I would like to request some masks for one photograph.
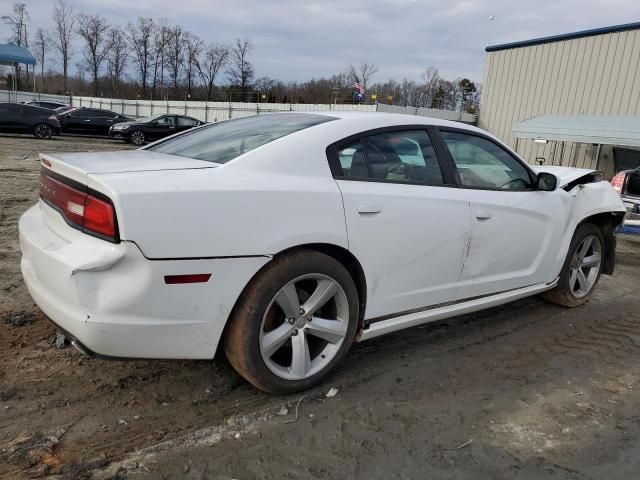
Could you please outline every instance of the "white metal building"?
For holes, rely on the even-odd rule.
[[[487,47],[484,86],[480,110],[479,125],[507,143],[529,162],[601,169],[609,179],[618,170],[640,166],[640,22]]]

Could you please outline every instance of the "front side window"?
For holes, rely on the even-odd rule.
[[[337,118],[324,115],[297,113],[283,113],[259,115],[235,119],[205,126],[201,128],[188,130],[183,133],[168,140],[155,144],[147,149],[162,153],[218,163],[225,163],[241,155],[270,142],[298,131],[331,121]]]
[[[405,131],[387,132],[369,136],[359,141],[345,146],[338,150],[338,155],[344,177],[355,179],[371,179],[410,183],[443,184],[443,179],[439,164],[432,144],[426,131],[420,130],[407,130]]]
[[[155,121],[156,124],[160,126],[173,126],[174,124],[174,117],[168,116],[162,116]]]
[[[457,132],[441,131],[441,136],[451,155],[456,168],[456,174],[460,183],[465,186],[507,190],[525,190],[531,188],[532,181],[528,171],[524,166],[505,150],[489,140],[478,136]]]

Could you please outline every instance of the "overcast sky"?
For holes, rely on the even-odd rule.
[[[116,24],[123,25],[141,15],[167,19],[171,23],[177,23],[208,41],[230,43],[237,37],[250,38],[255,46],[252,57],[257,77],[267,76],[284,80],[302,80],[329,75],[343,70],[346,65],[366,60],[376,63],[380,71],[372,81],[407,78],[417,80],[428,66],[436,66],[446,78],[465,77],[481,81],[485,45],[521,40],[597,27],[640,21],[640,0],[484,0],[336,0],[316,1],[294,0],[68,0],[75,10],[100,13]],[[53,0],[20,0],[27,3],[32,19],[32,33],[38,27],[50,28]],[[0,14],[11,10],[12,0],[0,0]],[[5,41],[10,33],[5,25],[0,25],[0,40]],[[77,53],[73,63],[80,59]]]

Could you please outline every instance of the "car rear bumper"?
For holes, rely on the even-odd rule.
[[[213,358],[226,321],[235,302],[249,279],[269,260],[265,257],[193,260],[147,260],[133,242],[110,243],[84,234],[60,223],[59,214],[41,202],[24,213],[19,222],[20,242],[22,253],[21,267],[24,280],[34,301],[51,320],[86,349],[100,356],[134,358]],[[180,275],[211,272],[211,278],[205,283],[167,285],[164,280],[164,275]]]

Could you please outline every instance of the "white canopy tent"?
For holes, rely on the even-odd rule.
[[[547,151],[552,165],[578,166],[575,155],[580,145],[586,146],[580,157],[585,168],[595,168],[608,172],[609,177],[616,173],[614,162],[610,161],[612,151],[621,151],[621,147],[631,148],[630,153],[640,146],[640,117],[634,116],[557,115],[541,115],[516,123],[511,132],[516,140],[515,148],[517,152],[520,139],[527,139],[539,143],[553,143],[551,151]],[[601,150],[604,145],[608,148],[605,154],[605,164],[601,164]],[[571,145],[567,158],[565,154],[565,146],[566,142]],[[592,159],[590,166],[585,165],[591,161],[584,157],[588,153]],[[537,157],[536,161],[544,162],[546,157]]]
[[[624,116],[550,115],[541,115],[520,122],[515,125],[512,132],[515,138],[554,141],[563,141],[604,145],[640,146],[640,117]]]

